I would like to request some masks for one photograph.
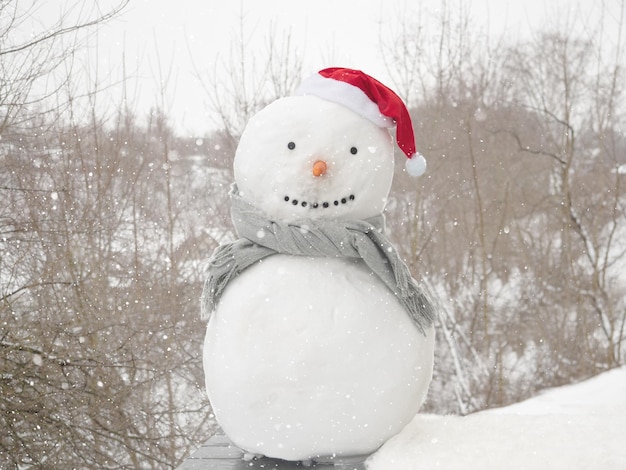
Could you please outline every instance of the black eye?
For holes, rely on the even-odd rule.
[[[289,142],[287,146],[289,148],[287,149],[293,150],[296,146],[294,142]]]
[[[350,152],[350,153],[354,155],[357,154],[358,150],[356,147],[351,147]]]

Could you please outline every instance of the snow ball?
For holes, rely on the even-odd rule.
[[[195,142],[196,146],[202,146],[204,142],[202,138],[197,138]]]
[[[41,366],[43,362],[42,357],[40,354],[33,354],[32,360],[35,365],[37,366]]]
[[[265,232],[263,229],[259,229],[256,234],[257,238],[262,239],[266,236]]]
[[[99,388],[103,388],[104,387],[104,383],[101,381],[97,381],[97,385]]]
[[[377,148],[376,146],[369,146],[367,147],[369,152],[373,154],[374,153],[376,153],[378,149]]]
[[[309,233],[310,229],[311,228],[307,225],[302,225],[299,229],[300,233],[305,234]]]
[[[58,194],[55,190],[55,192],[52,192],[50,196],[52,200],[56,201],[58,198]]]

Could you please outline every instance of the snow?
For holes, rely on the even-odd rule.
[[[231,281],[208,325],[204,353],[207,392],[217,419],[223,430],[237,446],[251,453],[292,460],[303,460],[336,454],[340,456],[367,455],[404,427],[424,401],[432,375],[434,339],[434,328],[428,329],[426,337],[420,333],[401,305],[380,279],[373,277],[363,261],[338,258],[308,258],[277,254],[246,270]]]
[[[368,470],[457,469],[552,469],[626,469],[626,366],[606,372],[582,383],[548,390],[531,399],[507,407],[484,411],[463,417],[418,414],[405,428],[368,459],[366,466]]]

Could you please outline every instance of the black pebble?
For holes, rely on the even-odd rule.
[[[329,207],[329,203],[328,202],[324,202],[323,205],[324,208],[328,208]]]
[[[313,203],[312,207],[314,208],[318,208],[319,204],[316,202],[314,203]]]
[[[354,200],[355,198],[355,196],[354,195],[350,195],[349,198],[350,200]]]
[[[290,198],[288,197],[290,196],[285,196],[284,199],[287,203],[288,202]]]
[[[339,201],[335,200],[334,203],[335,206],[338,206],[339,205]]]
[[[346,198],[342,198],[341,201],[342,204],[345,204],[347,202]]]
[[[298,204],[298,200],[294,199],[293,201],[292,199],[292,203],[294,206]]]
[[[307,202],[305,201],[304,200],[301,204],[302,207],[306,207],[307,206]]]

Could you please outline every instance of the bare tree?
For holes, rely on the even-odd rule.
[[[198,219],[212,219],[211,205],[224,206],[226,179],[208,166],[209,158],[169,158],[171,204],[168,199],[158,128],[134,126],[132,117],[120,115],[121,123],[97,121],[82,125],[60,121],[38,139],[24,139],[3,156],[8,171],[1,182],[19,190],[7,192],[7,213],[14,214],[11,221],[3,224],[3,256],[0,260],[3,294],[0,312],[1,409],[3,437],[0,441],[0,462],[3,468],[29,465],[53,467],[170,468],[210,433],[213,425],[204,392],[199,356],[204,330],[198,317],[198,301],[203,280],[203,262],[217,243],[218,229],[207,233]],[[170,235],[175,249],[170,260]]]
[[[64,84],[63,75],[57,83],[52,78],[52,74],[62,65],[70,67],[74,54],[83,44],[85,35],[94,31],[100,25],[118,16],[128,4],[128,0],[121,0],[108,11],[102,11],[99,4],[80,0],[67,3],[59,13],[49,22],[44,22],[40,11],[44,6],[35,0],[19,1],[14,0],[0,3],[0,132],[6,132],[7,128],[28,122],[34,112],[45,112],[47,99],[54,96]]]
[[[399,171],[388,210],[394,227],[401,227],[393,234],[413,272],[431,282],[441,302],[440,344],[430,404],[432,410],[465,412],[518,400],[543,387],[570,382],[624,362],[623,247],[619,235],[624,229],[623,155],[624,141],[617,130],[623,127],[622,88],[623,47],[622,40],[623,2],[612,2],[598,15],[605,24],[578,30],[570,24],[561,29],[546,29],[528,43],[487,42],[473,31],[461,8],[456,19],[445,4],[434,31],[424,23],[425,13],[412,24],[410,15],[403,18],[410,25],[389,46],[392,72],[398,79],[399,89],[414,102],[414,119],[418,146],[429,161],[429,174],[416,182]],[[608,40],[603,31],[617,32]]]
[[[197,217],[222,219],[225,177],[207,166],[211,158],[175,159],[175,139],[164,115],[157,125],[142,128],[129,110],[126,98],[120,99],[120,112],[108,117],[96,99],[101,86],[99,73],[90,78],[86,90],[78,91],[72,79],[78,72],[69,59],[81,43],[72,34],[96,26],[114,14],[100,14],[92,21],[83,21],[93,4],[68,4],[69,11],[46,32],[25,42],[15,37],[16,28],[36,13],[39,3],[24,9],[25,3],[4,2],[1,19],[13,18],[3,26],[0,65],[12,73],[0,78],[0,111],[3,123],[0,145],[0,362],[0,468],[36,467],[41,468],[172,468],[213,429],[205,395],[200,392],[202,373],[198,359],[204,332],[197,315],[204,260],[229,228],[205,231]],[[37,81],[55,71],[68,76],[57,87],[40,89]],[[71,39],[72,49],[59,39]]]
[[[625,252],[618,236],[624,223],[624,202],[623,177],[618,170],[623,160],[620,153],[623,143],[618,130],[623,124],[624,114],[619,105],[623,99],[622,72],[624,2],[613,2],[614,14],[602,16],[601,21],[613,20],[614,24],[600,24],[576,39],[571,34],[572,24],[556,25],[550,33],[539,36],[523,54],[516,53],[514,71],[524,79],[519,82],[519,104],[532,110],[543,137],[539,144],[516,137],[527,158],[547,158],[552,164],[551,179],[548,195],[553,202],[552,223],[546,227],[558,241],[543,256],[546,268],[562,274],[553,280],[561,293],[557,302],[565,308],[561,314],[571,319],[571,326],[561,330],[563,344],[575,344],[575,348],[558,361],[581,355],[589,361],[576,361],[578,369],[590,374],[596,371],[599,363],[609,368],[623,363],[624,324],[626,320],[622,300],[621,273],[614,267],[620,264]],[[603,35],[605,27],[617,34],[610,43]],[[599,333],[605,340],[599,344],[597,340]],[[523,63],[533,63],[534,67],[524,67]],[[598,357],[600,351],[605,358]]]
[[[210,110],[218,116],[218,125],[223,131],[228,140],[230,154],[233,155],[243,129],[250,118],[266,105],[278,98],[286,96],[295,89],[301,78],[302,59],[293,45],[290,32],[285,33],[279,37],[275,27],[271,26],[263,49],[259,51],[255,46],[249,31],[246,16],[242,10],[239,16],[237,35],[232,42],[230,53],[227,58],[218,58],[217,65],[207,72],[201,70],[196,66],[196,76],[204,91]]]

